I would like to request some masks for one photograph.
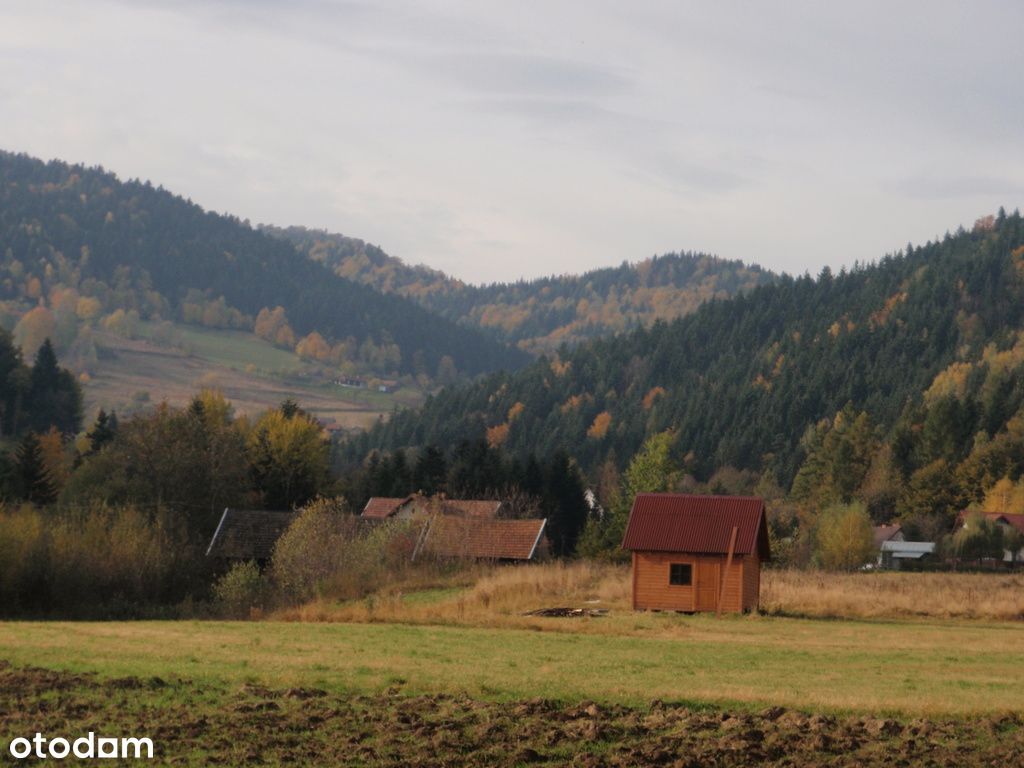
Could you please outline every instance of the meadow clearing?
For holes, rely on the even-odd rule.
[[[100,362],[84,389],[86,410],[89,414],[100,408],[122,411],[141,392],[148,393],[148,404],[165,400],[175,406],[186,405],[200,388],[218,389],[230,400],[238,413],[254,414],[277,405],[287,398],[300,399],[306,409],[321,418],[333,419],[339,426],[365,428],[397,407],[410,407],[422,402],[423,393],[410,387],[391,394],[346,388],[320,381],[320,377],[308,375],[312,366],[291,351],[279,348],[247,332],[182,325],[175,326],[179,348],[154,343],[155,324],[142,322],[138,339],[125,339],[112,334],[99,332],[95,336],[102,349]]]
[[[632,612],[619,566],[579,564],[485,570],[411,582],[353,602],[314,604],[260,621],[0,622],[0,684],[18,689],[18,706],[0,704],[0,723],[10,735],[49,717],[71,725],[101,721],[140,722],[183,745],[170,762],[235,764],[332,759],[346,764],[520,765],[530,763],[605,765],[661,764],[914,765],[1016,764],[1024,754],[1024,729],[1018,715],[1024,695],[1024,623],[926,614],[944,603],[914,593],[946,587],[949,596],[989,587],[989,602],[977,598],[974,611],[1007,612],[1020,590],[1019,577],[946,574],[865,574],[842,576],[766,572],[765,595],[776,615],[724,616]],[[862,612],[881,612],[885,594],[897,615],[914,604],[913,617],[808,618],[788,614],[836,611],[829,578],[851,595],[861,594]],[[553,605],[607,607],[606,616],[567,619],[523,616],[524,610]],[[813,608],[808,593],[821,596]]]

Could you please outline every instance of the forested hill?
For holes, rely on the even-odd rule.
[[[650,435],[672,429],[675,456],[698,479],[724,467],[763,472],[788,491],[798,473],[825,472],[826,463],[857,475],[841,482],[863,484],[876,455],[886,458],[882,473],[897,473],[905,486],[926,469],[939,477],[977,459],[975,487],[999,477],[1003,464],[1016,476],[1010,456],[1024,453],[1024,423],[1019,414],[1024,397],[1024,226],[1018,213],[979,220],[974,228],[836,276],[826,270],[816,279],[787,277],[727,301],[710,301],[688,316],[625,335],[584,344],[560,358],[544,357],[515,375],[494,375],[471,385],[443,390],[419,411],[403,413],[346,446],[348,458],[359,459],[371,448],[454,444],[463,439],[482,439],[520,455],[566,449],[591,471],[610,456],[622,467]],[[1013,444],[997,461],[984,451]],[[860,439],[851,441],[845,430],[856,422]]]
[[[359,355],[379,371],[435,373],[445,357],[450,357],[459,371],[470,374],[519,366],[527,357],[474,329],[455,324],[400,296],[389,296],[340,277],[327,268],[297,253],[291,245],[256,230],[236,218],[215,214],[147,182],[122,182],[106,171],[0,152],[0,291],[8,314],[39,305],[45,309],[67,295],[88,299],[82,312],[134,311],[143,319],[175,320],[254,330],[287,347],[311,334],[310,345],[334,345],[339,357]],[[76,303],[72,300],[69,318],[73,323]]]
[[[669,254],[618,267],[593,270],[582,275],[550,277],[534,280],[478,286],[468,285],[424,266],[411,266],[360,240],[299,227],[280,229],[265,227],[265,231],[292,242],[299,250],[343,276],[386,292],[407,296],[430,310],[465,326],[482,328],[498,338],[532,352],[551,352],[564,344],[626,331],[688,314],[710,298],[726,298],[774,281],[775,275],[758,267],[698,253]]]

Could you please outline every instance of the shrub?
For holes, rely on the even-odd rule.
[[[399,578],[411,565],[410,560],[419,524],[411,521],[387,521],[368,528],[349,512],[347,505],[341,500],[319,499],[307,505],[277,543],[272,559],[272,576],[281,598],[290,602],[301,602],[317,597],[327,596],[338,599],[361,597],[385,583]]]
[[[213,588],[215,603],[223,615],[233,618],[250,618],[255,611],[260,611],[265,607],[266,585],[258,566],[253,560],[233,564],[229,570],[218,579]]]
[[[875,553],[872,522],[864,504],[859,502],[829,506],[822,514],[816,530],[816,559],[821,566],[829,570],[853,570],[870,561]]]

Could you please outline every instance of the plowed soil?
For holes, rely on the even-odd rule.
[[[137,678],[102,679],[95,676],[0,664],[0,764],[31,764],[31,760],[14,761],[7,748],[12,738],[36,734],[77,738],[92,730],[101,736],[148,736],[156,743],[156,765],[256,765],[479,766],[483,765],[670,766],[1007,766],[1024,765],[1024,728],[1017,714],[962,720],[901,720],[858,715],[824,715],[777,708],[753,712],[684,707],[656,701],[641,709],[590,702],[567,703],[544,700],[484,701],[451,695],[410,696],[396,687],[376,695],[341,695],[308,688],[270,689],[252,683],[239,687],[177,679]]]

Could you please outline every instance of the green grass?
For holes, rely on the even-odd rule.
[[[176,324],[175,329],[182,341],[197,356],[236,370],[244,370],[251,364],[260,370],[287,373],[297,373],[306,367],[302,360],[291,351],[279,348],[249,332]],[[140,324],[140,337],[151,338],[156,328],[156,324],[144,322]]]
[[[239,684],[256,680],[270,686],[317,686],[328,690],[370,693],[398,684],[410,693],[463,692],[476,697],[505,700],[539,697],[568,701],[586,699],[635,705],[656,699],[751,707],[769,704],[816,710],[902,714],[961,715],[1019,710],[1024,688],[1024,628],[1010,624],[832,621],[753,617],[686,617],[662,614],[643,624],[652,628],[650,637],[461,627],[355,624],[313,624],[270,622],[0,623],[0,657],[16,664],[95,672],[105,676],[178,676],[201,682]]]

